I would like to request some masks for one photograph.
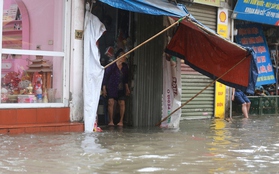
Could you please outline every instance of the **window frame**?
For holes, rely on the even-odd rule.
[[[69,105],[69,72],[70,58],[69,60],[70,52],[70,46],[71,40],[69,36],[70,36],[71,30],[70,31],[71,25],[70,26],[71,16],[71,6],[71,2],[67,0],[63,0],[64,13],[63,20],[64,18],[63,39],[63,51],[52,51],[32,50],[14,49],[2,48],[3,30],[3,22],[1,22],[0,27],[0,34],[1,32],[0,38],[1,42],[0,43],[0,55],[2,59],[2,54],[9,54],[24,55],[45,56],[62,57],[63,59],[63,67],[62,84],[62,95],[61,100],[63,100],[59,103],[1,103],[1,100],[0,103],[0,109],[5,108],[35,108],[58,107],[68,107]],[[4,2],[4,0],[0,2],[0,14],[3,14]],[[0,15],[0,21],[3,21],[3,15]],[[2,61],[0,61],[0,64],[2,68]],[[1,83],[1,77],[0,79],[0,85]],[[1,76],[2,72],[0,72]]]

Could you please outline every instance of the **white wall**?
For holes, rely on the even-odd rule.
[[[75,30],[83,30],[84,18],[84,10],[85,12],[84,0],[74,0],[76,1],[72,1],[72,14],[71,37],[72,39],[71,43],[70,74],[70,95],[71,93],[70,102],[70,115],[71,121],[81,121],[83,118],[83,85],[82,87],[83,81],[83,40],[81,40],[75,39]]]

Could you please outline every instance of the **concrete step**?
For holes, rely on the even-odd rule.
[[[0,134],[15,134],[28,133],[51,132],[83,132],[84,130],[84,123],[74,122],[68,123],[70,122],[66,122],[64,123],[55,123],[37,124],[27,124],[9,125],[0,125]]]
[[[49,132],[84,132],[84,124],[77,122],[70,122],[70,110],[67,106],[67,108],[30,108],[4,109],[0,109],[0,134],[11,134],[26,133]]]

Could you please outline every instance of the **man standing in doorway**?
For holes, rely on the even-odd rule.
[[[242,112],[245,118],[249,118],[249,112],[251,103],[247,96],[242,91],[238,89],[233,88],[232,91],[232,101],[236,101],[237,103],[242,105]]]

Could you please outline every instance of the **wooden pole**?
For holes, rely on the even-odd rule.
[[[190,99],[184,103],[179,107],[173,111],[167,116],[161,120],[161,121],[156,124],[156,126],[160,126],[160,124],[166,120],[177,111],[187,104],[200,94],[205,90],[212,85],[217,81],[220,79],[233,69],[247,58],[247,56],[245,57],[236,64],[222,75],[212,82],[199,92]]]
[[[183,20],[187,17],[189,16],[184,16],[186,17],[183,17],[178,20],[163,30],[153,36],[137,46],[132,49],[118,58],[106,65],[104,68],[105,69],[111,65],[115,62],[123,57],[124,57],[134,51],[148,42],[152,40],[161,34],[169,29]]]

